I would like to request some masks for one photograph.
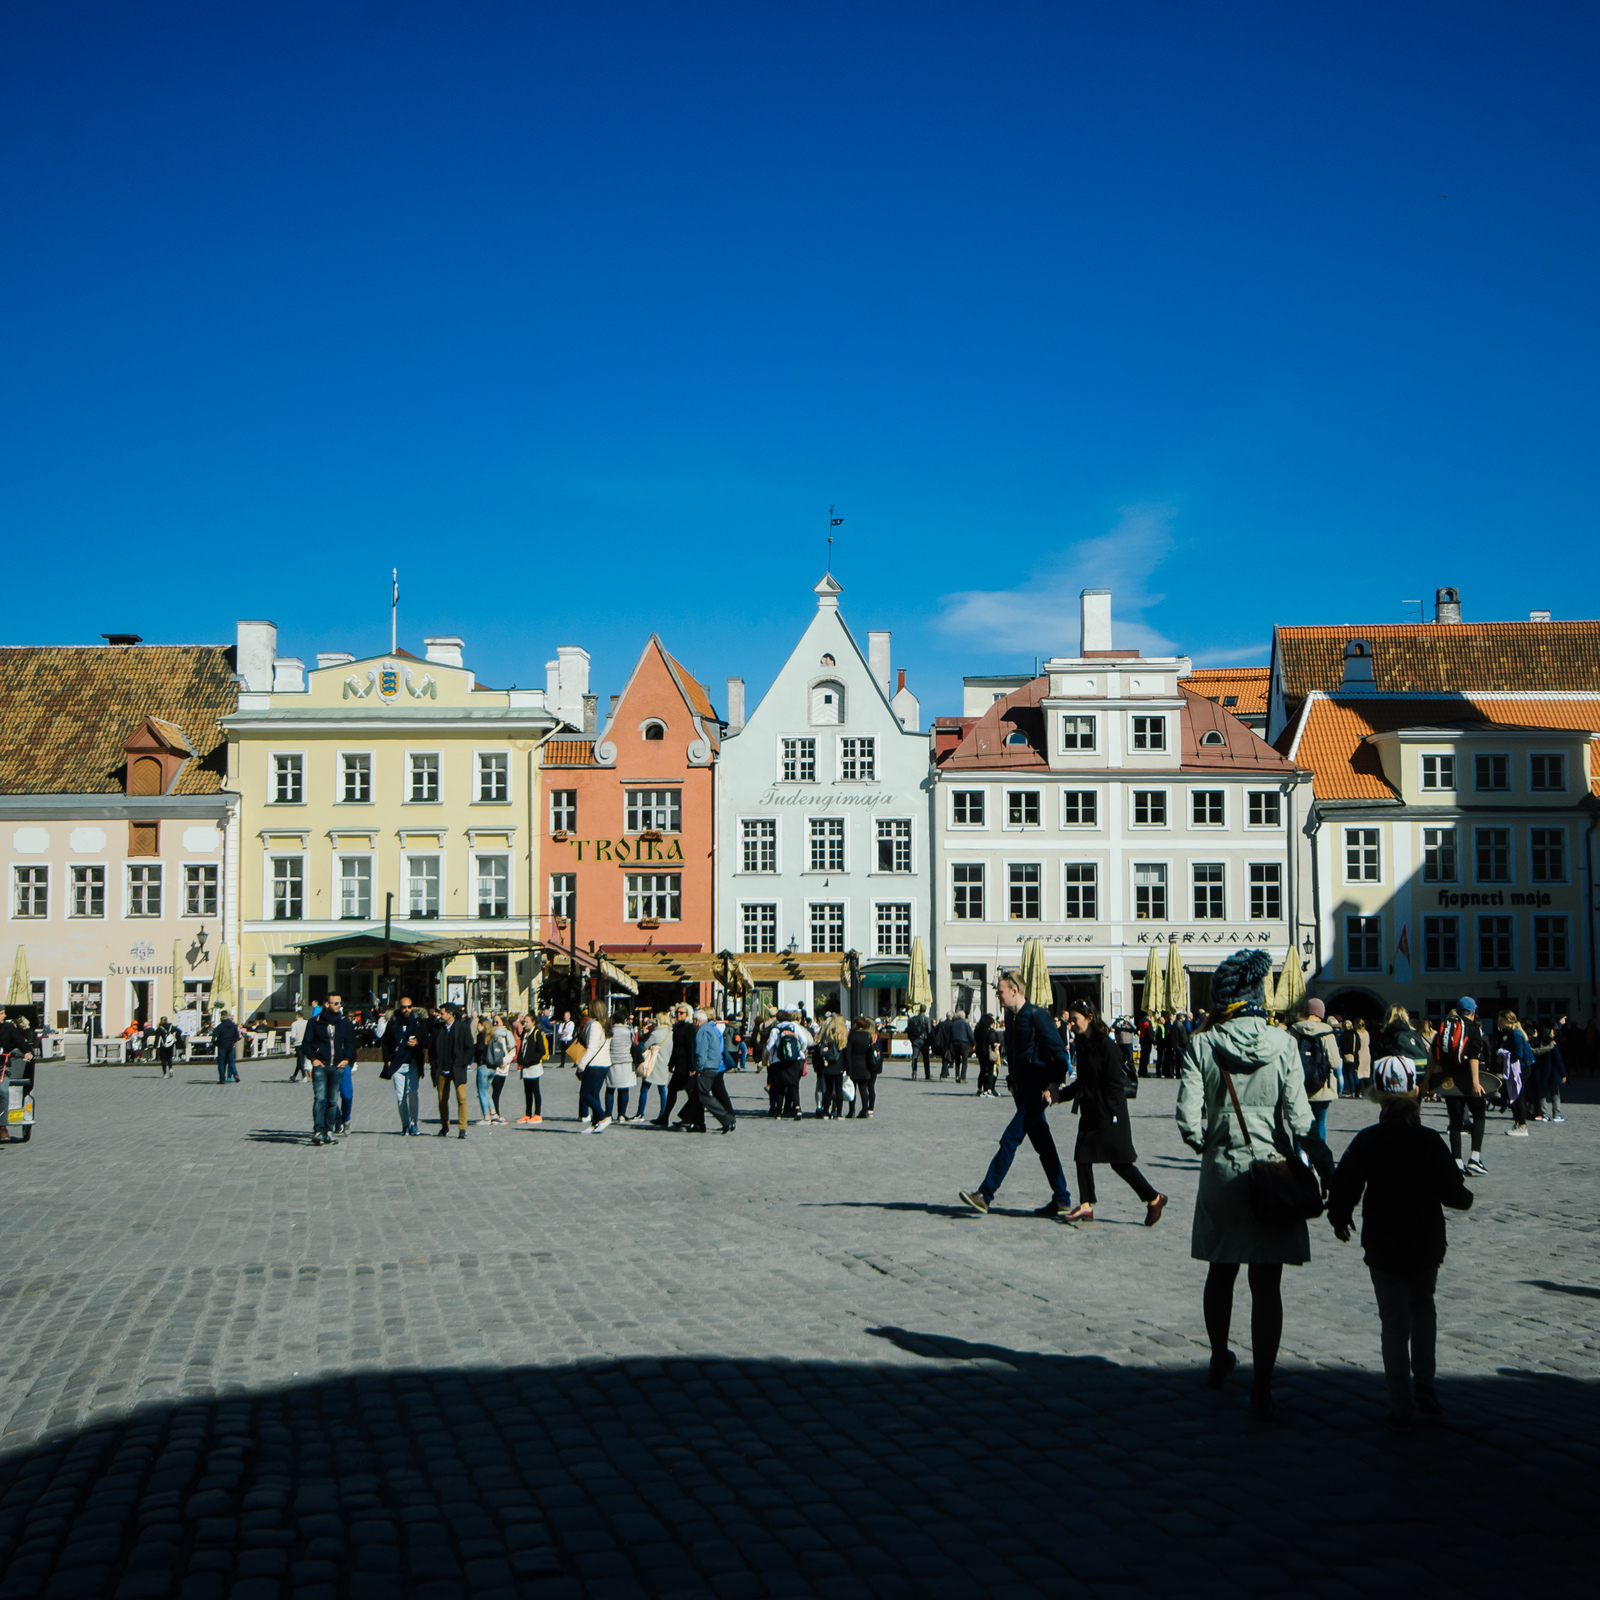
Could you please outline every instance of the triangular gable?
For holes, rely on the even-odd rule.
[[[615,765],[617,750],[613,735],[650,656],[654,652],[689,716],[697,737],[689,743],[687,754],[690,766],[703,766],[711,764],[720,745],[721,727],[706,691],[666,650],[658,634],[653,631],[635,664],[594,748],[594,758],[597,764],[607,766]]]

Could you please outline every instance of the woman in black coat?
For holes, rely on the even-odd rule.
[[[1064,1217],[1069,1223],[1093,1220],[1096,1195],[1092,1167],[1108,1163],[1146,1204],[1145,1226],[1153,1226],[1160,1218],[1168,1197],[1155,1191],[1137,1167],[1125,1092],[1123,1054],[1091,1001],[1075,999],[1068,1010],[1075,1043],[1076,1079],[1067,1093],[1075,1099],[1079,1125],[1075,1151],[1080,1203]]]
[[[846,1070],[856,1089],[855,1105],[845,1119],[870,1117],[875,1107],[875,1081],[878,1069],[876,1036],[871,1020],[859,1014],[853,1021],[845,1052]]]
[[[679,1093],[685,1093],[686,1103],[679,1120],[684,1127],[692,1131],[705,1132],[704,1109],[700,1102],[695,1057],[695,1028],[688,1005],[680,1002],[675,1008],[670,1059],[668,1092],[661,1115],[650,1125],[666,1129]]]

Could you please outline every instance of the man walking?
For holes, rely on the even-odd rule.
[[[334,1132],[339,1122],[338,1093],[344,1067],[355,1057],[354,1028],[342,1011],[342,997],[334,993],[308,1025],[306,1036],[306,1054],[310,1064],[313,1093],[313,1145],[327,1146],[335,1143]]]
[[[960,1191],[960,1199],[980,1214],[987,1213],[1025,1135],[1033,1144],[1051,1188],[1052,1198],[1034,1213],[1041,1216],[1066,1215],[1072,1204],[1062,1165],[1044,1116],[1068,1070],[1067,1052],[1054,1022],[1044,1008],[1028,1003],[1019,978],[1013,973],[1004,973],[998,982],[998,995],[1005,1012],[1005,1056],[1009,1069],[1008,1083],[1017,1109],[1001,1137],[1000,1145],[982,1184],[975,1191]]]
[[[226,1011],[220,1013],[220,1019],[212,1028],[212,1038],[216,1051],[219,1083],[240,1082],[236,1064],[236,1051],[240,1037],[239,1028]]]
[[[1452,1013],[1434,1036],[1430,1083],[1437,1083],[1445,1100],[1451,1153],[1459,1170],[1475,1176],[1487,1173],[1481,1155],[1486,1117],[1487,1102],[1479,1073],[1487,1053],[1483,1029],[1477,1018],[1477,1003],[1472,997],[1461,997]],[[1470,1160],[1462,1161],[1462,1132],[1470,1117]]]
[[[440,1008],[443,1026],[436,1035],[432,1074],[438,1097],[440,1120],[439,1137],[447,1137],[450,1130],[450,1102],[453,1091],[457,1109],[458,1139],[467,1137],[467,1074],[473,1058],[474,1043],[471,1025],[454,1004],[448,1002]]]
[[[419,1077],[421,1068],[423,1031],[420,1017],[414,1012],[411,999],[403,996],[381,1039],[385,1074],[392,1080],[403,1135],[419,1136]]]
[[[908,1020],[907,1033],[911,1048],[911,1078],[915,1080],[919,1058],[923,1067],[925,1080],[931,1080],[931,1069],[929,1057],[929,1041],[931,1025],[924,1007],[920,1007]]]
[[[724,1135],[731,1133],[738,1124],[722,1080],[725,1068],[722,1035],[705,1010],[697,1008],[693,1014],[695,1029],[695,1063],[700,1102],[704,1110],[717,1120]]]
[[[965,1084],[967,1076],[968,1054],[974,1043],[974,1036],[964,1012],[957,1010],[948,1025],[946,1046],[956,1083]]]
[[[288,1040],[295,1052],[295,1067],[290,1079],[291,1083],[299,1081],[307,1076],[305,1063],[304,1044],[307,1022],[304,1016],[297,1010],[294,1019],[288,1030]]]

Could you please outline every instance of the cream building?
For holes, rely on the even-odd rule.
[[[277,629],[269,622],[239,624],[239,705],[223,723],[228,739],[227,786],[239,795],[238,882],[229,888],[239,907],[240,1014],[284,1018],[298,1005],[338,991],[355,1007],[380,997],[386,934],[395,986],[421,1003],[457,998],[484,1009],[525,1004],[540,937],[538,771],[542,742],[560,726],[582,727],[587,707],[588,653],[566,646],[548,666],[546,690],[492,690],[478,685],[456,637],[429,638],[423,658],[401,650],[366,658],[325,652],[313,668],[277,653]]]

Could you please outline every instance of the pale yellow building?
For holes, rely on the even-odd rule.
[[[228,740],[227,788],[237,792],[240,846],[231,898],[238,907],[240,1015],[285,1019],[298,1006],[339,991],[353,1007],[380,999],[386,932],[395,989],[423,1004],[455,997],[483,1010],[525,1005],[542,923],[537,773],[543,741],[559,727],[581,727],[588,709],[586,652],[565,647],[548,667],[546,690],[494,690],[478,685],[457,638],[428,638],[424,658],[401,650],[361,659],[338,653],[319,654],[315,668],[278,654],[274,624],[239,624],[239,710],[222,721]]]

